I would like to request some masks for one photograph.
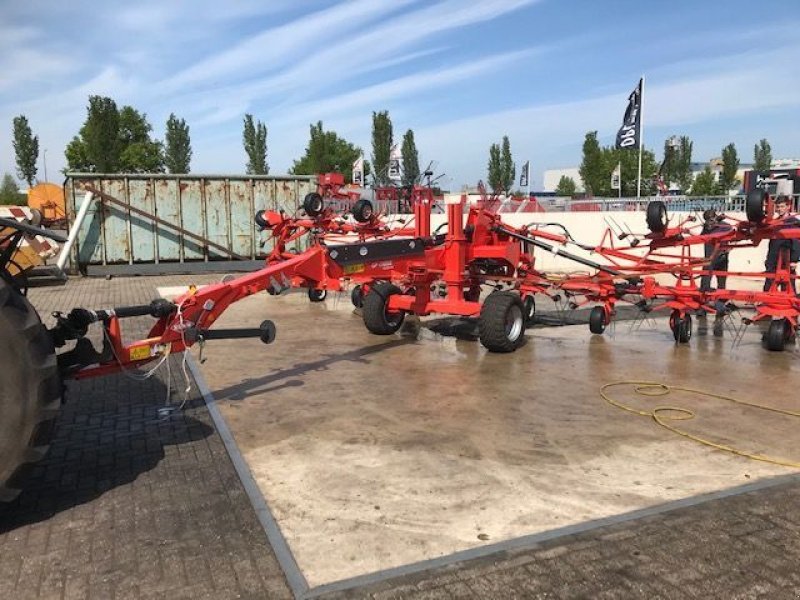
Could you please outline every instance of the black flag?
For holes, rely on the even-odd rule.
[[[639,83],[630,95],[628,105],[624,117],[622,126],[617,133],[616,144],[616,149],[627,148],[639,148],[641,140],[641,117],[642,95],[642,78]]]
[[[521,171],[520,180],[520,187],[528,187],[529,183],[529,161],[526,161],[522,167]]]

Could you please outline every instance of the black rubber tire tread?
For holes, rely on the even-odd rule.
[[[368,294],[363,298],[362,313],[362,318],[367,329],[372,333],[378,335],[389,335],[398,331],[402,325],[405,316],[402,312],[395,321],[391,321],[387,319],[386,310],[386,306],[389,296],[397,294],[402,294],[400,288],[395,285],[388,282],[380,282],[372,286]]]
[[[789,336],[787,332],[788,322],[784,319],[779,319],[777,320],[772,320],[766,333],[765,340],[766,346],[769,351],[779,352],[784,350],[786,342]]]
[[[363,308],[363,302],[364,298],[363,293],[363,289],[360,285],[356,285],[351,291],[351,301],[354,307],[359,308]]]
[[[667,212],[665,202],[658,200],[648,202],[646,214],[646,220],[649,230],[654,233],[661,233],[667,228]]]
[[[491,352],[513,352],[524,342],[524,319],[525,315],[523,303],[519,295],[515,293],[506,291],[495,291],[486,297],[481,308],[479,323],[479,337],[481,344]],[[506,314],[514,306],[518,307],[523,320],[523,326],[517,339],[509,339],[506,333]]]
[[[602,306],[594,306],[590,312],[589,319],[589,328],[591,333],[600,335],[604,333],[607,325],[605,311]]]
[[[527,295],[523,301],[524,316],[525,320],[525,325],[527,329],[533,326],[535,322],[536,310],[536,306],[535,299],[533,295]]]
[[[678,318],[675,322],[675,328],[673,332],[673,335],[676,342],[681,344],[685,344],[690,342],[692,335],[693,324],[691,315],[685,314],[682,318]]]
[[[0,277],[0,364],[2,368],[2,384],[0,388],[0,501],[10,501],[19,493],[30,465],[45,456],[54,431],[55,421],[61,405],[62,385],[58,370],[55,349],[48,333],[33,305]]]
[[[311,192],[304,197],[303,208],[308,216],[315,217],[322,213],[323,207],[323,198],[319,193]]]
[[[352,213],[355,220],[360,223],[365,223],[369,221],[373,214],[373,204],[368,200],[362,198],[355,202],[352,208]]]
[[[746,211],[747,220],[754,223],[761,223],[765,217],[764,202],[766,198],[766,192],[762,189],[756,189],[751,191],[747,194],[745,207]]]
[[[322,302],[326,299],[327,295],[327,290],[320,290],[313,288],[308,288],[308,297],[310,301],[315,303],[318,302]]]

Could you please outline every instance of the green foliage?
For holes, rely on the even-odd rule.
[[[163,149],[160,141],[151,139],[152,127],[147,120],[146,115],[129,106],[124,106],[120,111],[110,97],[90,96],[87,111],[87,118],[78,135],[71,140],[65,151],[67,162],[67,170],[104,173],[133,172],[163,172]]]
[[[771,167],[772,159],[771,147],[769,143],[766,139],[761,139],[758,144],[755,145],[754,150],[754,170],[758,173],[768,173]]]
[[[362,153],[361,149],[341,138],[333,131],[324,131],[322,122],[320,120],[316,125],[310,124],[310,139],[304,155],[293,163],[290,173],[298,175],[312,175],[330,172],[338,172],[344,175],[346,183],[352,183],[352,166]],[[365,161],[364,168],[366,177],[370,171],[370,162]]]
[[[380,112],[373,112],[372,143],[372,166],[374,169],[374,177],[376,185],[382,186],[389,184],[388,172],[391,150],[393,143],[393,127],[387,110]]]
[[[420,171],[417,149],[415,143],[413,131],[410,129],[404,134],[401,150],[403,165],[403,173],[402,184],[405,186],[411,186],[418,182]]]
[[[246,114],[244,118],[243,139],[244,148],[248,158],[246,169],[247,174],[265,175],[269,173],[267,162],[267,127],[260,121],[254,123],[252,114]]]
[[[501,152],[500,145],[496,144],[491,144],[489,152],[489,159],[487,167],[487,182],[494,192],[498,193],[502,190],[503,184],[502,175]]]
[[[572,178],[562,174],[555,191],[556,195],[561,196],[568,196],[570,197],[574,195],[576,191],[576,183]]]
[[[516,173],[515,165],[513,161],[510,149],[510,144],[508,136],[504,136],[502,140],[500,162],[500,169],[502,188],[505,192],[509,191],[514,184]]]
[[[740,163],[734,143],[730,143],[722,149],[722,155],[723,167],[720,175],[719,188],[720,193],[727,195],[731,189],[735,187],[738,182],[736,175]]]
[[[178,119],[172,112],[166,122],[164,163],[170,173],[186,174],[190,172],[190,165],[192,153],[189,128],[184,119]]]
[[[592,131],[586,133],[583,145],[583,158],[579,169],[579,173],[583,181],[586,192],[591,195],[603,195],[603,190],[610,189],[610,171],[607,177],[602,151],[597,138],[597,131]]]
[[[693,143],[688,136],[680,136],[679,143],[675,160],[675,165],[673,179],[671,180],[677,183],[681,191],[686,192],[689,190],[693,182],[693,176],[691,167],[692,157]]]
[[[717,183],[713,172],[709,166],[706,166],[703,172],[697,175],[692,185],[690,195],[695,196],[710,196],[715,194],[717,190]]]
[[[0,205],[26,205],[27,203],[25,195],[19,193],[19,188],[15,180],[11,174],[5,173],[0,184]]]
[[[32,186],[37,172],[37,168],[36,164],[38,159],[39,147],[38,136],[33,136],[27,118],[23,115],[13,118],[13,144],[16,157],[17,173],[19,177],[27,182],[29,186]]]
[[[617,165],[621,163],[621,176],[622,196],[635,197],[637,193],[637,185],[639,152],[636,148],[618,149],[610,145],[601,150],[603,168],[601,172],[602,178],[599,188],[600,192],[593,192],[596,196],[611,196],[617,194],[616,190],[611,190],[611,176]],[[653,180],[658,170],[658,165],[654,153],[643,148],[642,157],[641,192],[643,196],[655,194],[656,188]]]

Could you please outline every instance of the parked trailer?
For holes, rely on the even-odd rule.
[[[93,190],[95,199],[81,228],[70,259],[75,270],[96,275],[177,272],[196,272],[220,267],[207,264],[219,261],[230,261],[225,270],[248,270],[258,267],[271,248],[263,244],[251,216],[258,210],[284,210],[291,215],[297,210],[306,194],[316,189],[316,178],[307,176],[118,174],[68,173],[64,185],[69,222],[74,223],[77,212],[86,191]]]

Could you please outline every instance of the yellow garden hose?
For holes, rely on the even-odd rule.
[[[633,386],[636,393],[642,396],[653,397],[661,397],[669,395],[673,391],[684,392],[696,395],[725,401],[762,410],[794,417],[800,417],[800,412],[776,408],[723,395],[686,387],[674,386],[656,382],[627,380],[608,383],[601,388],[600,394],[603,399],[613,406],[634,414],[651,418],[659,425],[677,434],[707,446],[740,456],[768,463],[800,469],[800,463],[765,455],[748,452],[703,438],[682,430],[669,423],[669,421],[678,421],[689,420],[695,417],[694,412],[686,408],[666,405],[655,407],[650,411],[636,409],[612,398],[607,392],[610,388],[622,386]]]

